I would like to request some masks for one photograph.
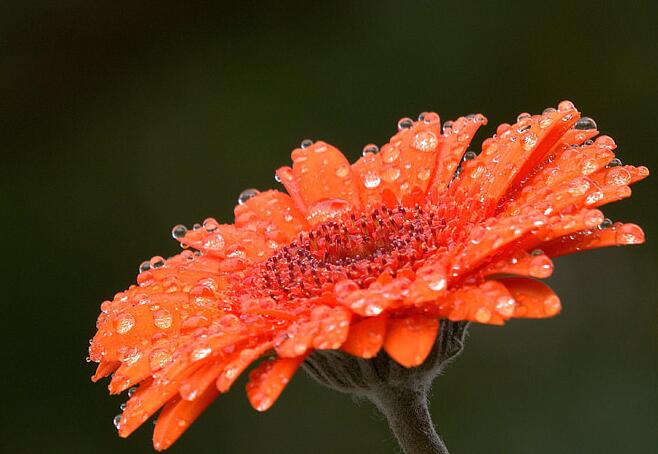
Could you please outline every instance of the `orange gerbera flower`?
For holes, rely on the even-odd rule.
[[[109,388],[115,394],[134,387],[124,411],[115,422],[122,437],[127,436],[161,408],[154,432],[154,447],[159,450],[169,447],[219,394],[227,391],[238,376],[258,358],[269,356],[250,373],[246,391],[253,408],[264,412],[274,403],[298,367],[316,350],[341,350],[344,358],[391,358],[409,370],[420,370],[441,336],[465,321],[501,325],[512,317],[541,318],[556,315],[562,307],[556,295],[536,278],[546,278],[553,270],[552,257],[597,247],[643,243],[643,231],[634,224],[611,223],[596,207],[631,195],[629,185],[649,175],[647,168],[622,165],[613,152],[616,143],[608,136],[599,136],[593,119],[581,116],[571,102],[563,101],[557,109],[549,108],[540,115],[520,114],[515,125],[501,124],[493,137],[484,141],[479,156],[467,149],[475,133],[487,121],[480,113],[441,124],[437,113],[422,113],[417,122],[404,117],[398,124],[398,131],[380,151],[376,145],[366,145],[362,157],[351,165],[339,150],[326,143],[306,141],[292,152],[293,167],[281,167],[275,174],[288,192],[247,190],[240,195],[234,224],[220,224],[211,217],[190,230],[176,225],[172,234],[186,250],[168,260],[158,256],[141,265],[136,284],[102,304],[89,359],[99,363],[94,381],[113,373]],[[309,369],[314,376],[323,375],[319,359]],[[341,384],[339,371],[333,382]],[[339,387],[348,388],[347,378]]]

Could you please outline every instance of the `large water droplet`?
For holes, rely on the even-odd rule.
[[[303,139],[300,145],[301,148],[307,148],[313,145],[313,140],[309,139]]]
[[[150,267],[154,269],[156,269],[161,268],[165,266],[165,260],[163,257],[159,256],[155,256],[150,259]]]
[[[175,226],[174,226],[171,233],[172,233],[172,237],[175,239],[180,239],[184,237],[187,233],[188,229],[185,225],[180,224]]]
[[[120,428],[120,427],[122,416],[120,413],[113,418],[113,424],[118,431]]]
[[[379,185],[381,181],[380,176],[375,172],[369,172],[364,175],[363,180],[364,178],[364,186],[369,189],[376,188],[374,187],[380,186]]]
[[[478,154],[473,151],[467,151],[463,156],[463,161],[468,161],[476,158]]]
[[[411,118],[405,117],[403,118],[402,118],[398,121],[397,126],[398,130],[400,130],[407,129],[413,126],[413,121]]]
[[[153,318],[155,326],[161,329],[166,329],[170,327],[173,321],[173,317],[170,311],[166,309],[162,309],[153,313]]]
[[[377,145],[373,144],[369,144],[365,146],[364,146],[362,150],[362,155],[364,156],[368,154],[368,153],[372,153],[375,154],[379,152],[379,149]]]
[[[429,152],[435,149],[437,145],[438,141],[437,137],[433,132],[429,131],[420,131],[414,136],[413,145],[417,150],[425,152]]]
[[[258,190],[253,188],[249,188],[244,190],[239,194],[238,201],[239,204],[242,205],[252,198],[259,194],[261,192]]]
[[[116,321],[115,329],[118,334],[123,334],[131,330],[135,324],[135,319],[133,315],[129,313],[124,313],[119,315]]]
[[[582,117],[574,124],[573,128],[579,130],[593,130],[597,129],[597,125],[595,121],[591,118],[587,117]]]

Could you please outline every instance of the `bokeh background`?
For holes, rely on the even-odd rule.
[[[400,117],[436,109],[445,120],[478,110],[490,118],[487,134],[522,111],[539,112],[567,97],[618,141],[621,160],[658,170],[656,125],[658,43],[656,2],[413,2],[226,3],[65,1],[6,1],[0,7],[1,210],[5,235],[3,243],[0,451],[8,453],[151,453],[149,423],[128,440],[118,439],[111,421],[124,397],[109,397],[103,384],[91,384],[92,365],[84,361],[100,302],[133,282],[138,264],[146,258],[178,252],[169,230],[176,223],[192,224],[210,215],[229,222],[237,196],[245,187],[274,188],[273,169],[288,163],[290,151],[304,138],[322,139],[339,146],[353,161],[367,142],[385,143]],[[433,388],[432,412],[444,438],[453,453],[658,453],[657,181],[655,176],[635,186],[633,199],[607,207],[609,217],[643,224],[649,241],[641,247],[604,249],[560,259],[551,283],[563,300],[564,312],[552,320],[511,322],[504,328],[473,326],[464,355]],[[300,372],[273,409],[262,415],[250,409],[240,385],[213,405],[169,452],[173,453],[326,453],[393,452],[396,447],[383,419],[368,405],[319,387]]]

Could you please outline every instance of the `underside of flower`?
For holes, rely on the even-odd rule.
[[[123,414],[116,419],[120,436],[127,436],[160,409],[153,438],[156,449],[168,448],[218,395],[227,391],[242,372],[261,357],[269,357],[250,372],[246,395],[257,411],[270,408],[302,362],[309,373],[328,386],[369,396],[384,412],[400,403],[390,399],[399,389],[426,405],[409,383],[422,383],[425,390],[435,375],[460,348],[467,321],[503,325],[509,318],[554,316],[562,309],[558,297],[540,280],[553,273],[552,257],[604,246],[643,243],[643,231],[634,224],[611,223],[597,207],[630,196],[629,185],[649,175],[647,168],[622,165],[613,152],[616,146],[609,136],[599,136],[594,121],[581,115],[569,101],[538,115],[520,114],[515,125],[501,124],[493,137],[484,141],[480,154],[467,150],[476,132],[487,120],[480,114],[441,124],[437,113],[422,113],[418,121],[401,119],[397,133],[384,147],[366,146],[362,157],[351,165],[340,151],[326,143],[306,141],[292,153],[293,166],[279,169],[276,176],[288,192],[247,190],[241,194],[233,224],[220,224],[212,217],[190,229],[177,225],[172,233],[186,250],[166,260],[158,256],[141,265],[137,284],[102,304],[89,358],[99,364],[94,380],[113,374],[109,387],[114,394],[136,386]],[[400,443],[421,443],[412,432],[400,428]]]

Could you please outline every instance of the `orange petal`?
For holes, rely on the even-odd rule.
[[[277,191],[271,190],[260,193],[249,199],[241,205],[235,206],[235,224],[237,228],[257,229],[267,235],[268,240],[279,242],[292,240],[302,230],[308,227],[306,220],[289,195]]]
[[[420,365],[426,358],[432,349],[438,332],[439,324],[437,318],[429,318],[421,316],[412,316],[404,318],[389,319],[386,337],[384,343],[384,349],[392,358],[400,364],[406,367],[412,367]]]
[[[486,194],[494,200],[500,200],[510,188],[514,188],[520,182],[543,160],[562,136],[580,118],[578,113],[574,108],[545,114],[520,121],[508,128],[492,141],[486,149],[476,158],[464,164],[463,171],[451,187],[453,192],[462,189]]]
[[[306,207],[306,215],[309,222],[314,225],[330,218],[345,211],[349,211],[360,206],[359,194],[349,162],[339,150],[329,144],[319,141],[308,147],[296,149],[292,153],[293,165],[292,174],[298,185],[300,194]]]
[[[584,230],[560,237],[541,245],[542,250],[550,257],[556,257],[586,250],[616,245],[621,245],[642,244],[645,240],[645,236],[643,230],[635,224],[629,223],[624,224],[617,223],[608,228],[600,229]]]
[[[472,118],[461,117],[453,122],[451,127],[444,127],[445,132],[442,137],[438,151],[436,155],[436,164],[434,173],[432,176],[431,187],[438,192],[442,192],[450,184],[463,156],[480,126],[487,124],[487,119],[479,113]]]
[[[559,298],[555,294],[548,286],[541,282],[536,280],[523,278],[505,278],[499,280],[509,291],[517,304],[514,315],[514,317],[532,318],[540,318],[551,317],[557,314],[561,311],[561,306]]]
[[[456,291],[450,294],[447,300],[447,304],[440,305],[441,311],[448,319],[455,321],[468,320],[486,324],[502,325],[504,321],[513,316],[516,304],[505,286],[495,281],[486,281],[476,287],[463,287]]]
[[[249,381],[246,386],[247,395],[252,407],[258,411],[266,411],[273,405],[299,366],[305,360],[305,355],[292,358],[281,358],[261,363],[259,366],[250,373]]]
[[[92,377],[92,381],[95,382],[109,375],[113,372],[122,364],[118,361],[103,361],[98,364],[97,369],[95,373]]]
[[[543,279],[548,277],[552,274],[553,268],[553,264],[549,257],[544,254],[532,255],[524,251],[517,251],[513,256],[496,261],[484,268],[481,272],[483,276],[491,276],[495,275],[508,274],[520,276],[525,276]]]
[[[223,393],[227,392],[235,381],[250,364],[273,346],[273,342],[267,342],[254,348],[244,349],[232,355],[223,365],[222,372],[217,377],[216,386],[219,391]]]
[[[192,401],[184,400],[180,398],[172,399],[162,410],[158,417],[153,434],[153,444],[155,449],[159,451],[165,450],[173,444],[214,400],[219,395],[219,391],[214,387],[210,386],[198,397]]]
[[[342,344],[341,349],[346,352],[359,357],[368,359],[376,356],[382,346],[386,332],[388,315],[383,313],[381,316],[366,318],[350,326],[347,340]]]

